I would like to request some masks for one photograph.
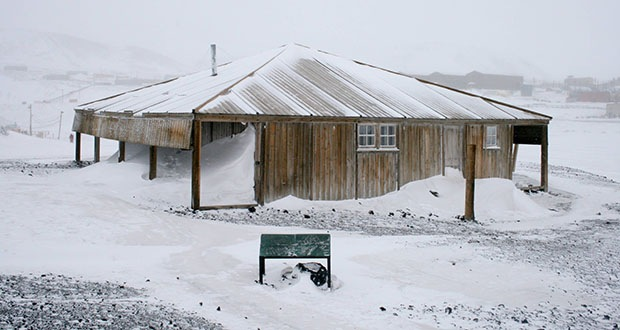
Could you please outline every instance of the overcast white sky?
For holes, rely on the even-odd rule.
[[[403,0],[399,1],[331,0],[296,1],[290,0],[163,1],[153,0],[117,0],[99,1],[77,0],[0,0],[0,28],[58,32],[113,45],[134,45],[157,51],[187,63],[197,63],[201,57],[207,57],[209,43],[217,43],[220,55],[232,59],[247,56],[291,42],[295,42],[392,69],[416,71],[416,53],[424,53],[426,47],[434,47],[448,53],[479,57],[486,52],[498,57],[522,59],[556,79],[561,79],[570,74],[581,76],[588,75],[604,79],[620,76],[620,0],[505,0],[431,1]],[[427,71],[428,63],[424,63],[422,71]]]

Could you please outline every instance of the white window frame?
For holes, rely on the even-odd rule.
[[[381,124],[373,123],[371,124],[358,124],[357,129],[357,140],[358,150],[367,151],[390,151],[398,150],[397,143],[398,145],[397,132],[398,124]],[[371,128],[372,133],[368,133],[368,128]]]
[[[392,124],[381,124],[379,127],[379,149],[391,148],[390,149],[396,148],[396,125]],[[385,133],[384,131],[385,128]]]
[[[358,124],[358,138],[357,142],[360,149],[370,149],[376,147],[376,125],[372,124]],[[370,134],[367,129],[371,129],[372,131]]]
[[[496,125],[488,125],[490,126],[486,126],[485,133],[485,149],[501,149],[499,148],[497,135],[498,131],[498,126]]]

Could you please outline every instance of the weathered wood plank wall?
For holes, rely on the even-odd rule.
[[[263,194],[266,203],[290,195],[305,199],[311,199],[312,195],[312,128],[311,124],[293,123],[267,123],[264,130],[263,169],[264,173]]]
[[[210,143],[214,141],[223,138],[230,137],[241,132],[247,127],[241,123],[237,122],[202,122],[202,141],[203,145]]]
[[[459,170],[463,173],[464,167],[464,143],[463,145],[464,130],[464,126],[445,126],[443,129],[443,151],[444,167],[450,167]]]
[[[355,198],[355,157],[356,149],[355,124],[313,124],[313,139],[311,151],[313,155],[312,164],[312,184],[313,188],[312,199],[317,200],[338,200]]]
[[[118,117],[102,116],[77,112],[74,117],[73,130],[77,132],[83,133],[103,138],[139,144],[165,147],[190,149],[190,134],[192,122],[191,119],[181,118],[155,118],[133,117]]]
[[[262,189],[256,194],[268,202],[290,195],[313,200],[336,200],[375,197],[394,191],[404,184],[442,174],[444,164],[462,170],[464,165],[464,145],[471,143],[478,145],[476,157],[476,178],[493,177],[511,178],[510,165],[512,150],[512,129],[510,125],[498,125],[498,148],[484,149],[484,125],[444,126],[438,124],[400,124],[398,132],[398,150],[357,150],[356,123],[331,124],[313,123],[266,123],[263,136],[262,161]]]
[[[442,174],[441,125],[427,125],[403,124],[400,129],[399,144],[400,167],[399,184],[401,186],[407,183],[437,175]]]
[[[512,125],[502,124],[504,125],[497,125],[497,148],[485,148],[485,133],[486,127],[483,125],[466,125],[466,144],[475,144],[479,147],[476,149],[476,178],[484,178],[495,177],[508,179],[512,177],[511,167],[510,165],[512,154]]]
[[[379,196],[398,189],[398,152],[394,151],[377,151],[369,152],[367,151],[357,152],[357,198],[367,198]]]

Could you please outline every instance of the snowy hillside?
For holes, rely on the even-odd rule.
[[[31,70],[61,73],[68,71],[84,71],[97,73],[120,74],[152,78],[156,77],[160,78],[167,74],[176,74],[186,72],[186,66],[172,59],[148,50],[135,47],[122,47],[110,46],[62,34],[19,30],[0,29],[0,67],[11,66],[26,66]]]

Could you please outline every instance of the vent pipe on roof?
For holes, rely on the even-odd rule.
[[[211,64],[212,76],[216,76],[217,75],[217,71],[216,52],[216,44],[212,44],[210,45],[211,49]]]

